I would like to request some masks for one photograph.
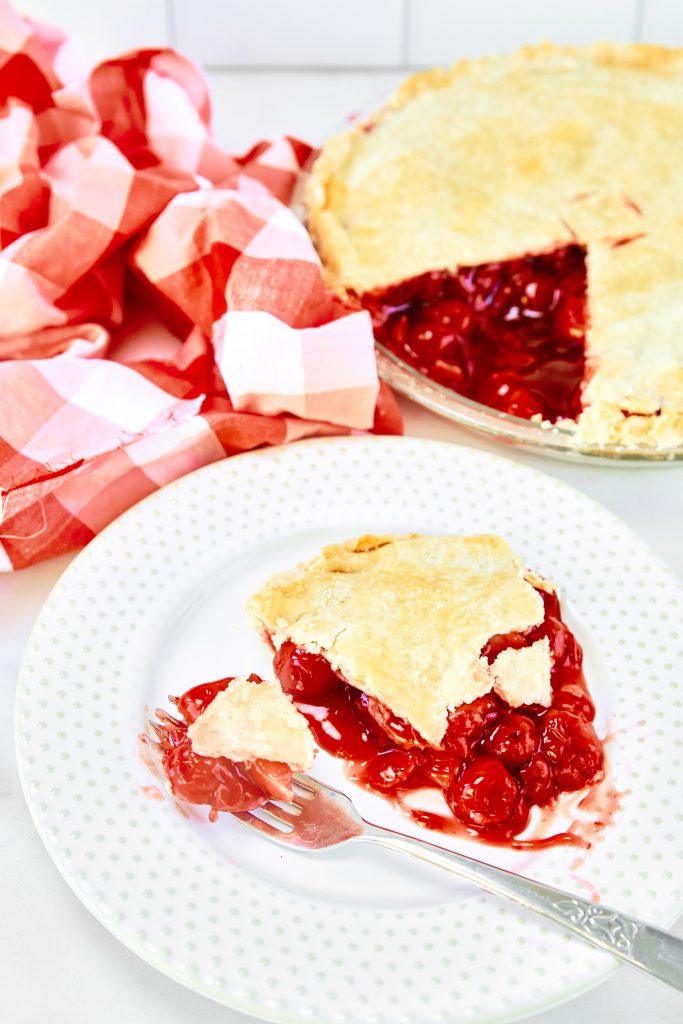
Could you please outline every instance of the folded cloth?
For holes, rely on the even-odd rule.
[[[371,325],[367,313],[348,312],[325,287],[317,253],[289,204],[315,151],[291,137],[257,145],[242,157],[228,156],[211,137],[208,87],[198,69],[174,50],[140,50],[99,64],[85,76],[74,71],[64,34],[19,16],[5,0],[0,0],[0,569],[16,569],[81,547],[121,512],[162,485],[198,467],[236,453],[309,436],[364,430],[398,434],[402,423],[393,396],[377,379]],[[180,341],[171,353],[136,359],[120,357],[111,338],[142,300]]]

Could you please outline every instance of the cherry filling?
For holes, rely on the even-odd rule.
[[[426,743],[409,724],[395,716],[385,705],[352,687],[336,674],[323,656],[306,652],[287,642],[275,653],[274,668],[281,685],[308,720],[319,747],[347,761],[349,776],[370,789],[395,799],[405,811],[427,827],[468,834],[493,842],[512,843],[528,823],[531,805],[551,805],[560,792],[582,789],[602,776],[603,750],[592,725],[595,712],[582,672],[582,649],[562,619],[557,595],[541,592],[545,611],[543,622],[529,631],[492,637],[481,653],[491,663],[503,649],[525,647],[547,636],[552,654],[552,704],[548,709],[537,704],[513,708],[492,692],[452,710],[443,743],[437,748]],[[442,792],[452,816],[416,809],[409,796],[428,787]]]
[[[210,818],[214,821],[219,811],[235,812],[253,809],[272,799],[291,799],[291,769],[283,763],[260,760],[236,762],[224,757],[205,757],[194,752],[187,729],[221,691],[225,691],[232,681],[232,677],[194,686],[179,697],[171,697],[180,717],[176,718],[163,712],[156,712],[160,722],[154,726],[161,750],[162,767],[170,785],[172,793],[181,800],[211,807]],[[255,675],[249,679],[261,681]]]
[[[360,296],[359,302],[371,313],[376,340],[434,381],[481,403],[519,417],[555,421],[562,418],[576,419],[582,410],[580,394],[585,362],[586,298],[585,252],[580,246],[573,245],[550,253],[473,267],[427,273],[384,290]]]

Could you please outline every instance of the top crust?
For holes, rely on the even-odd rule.
[[[341,294],[370,292],[432,269],[451,269],[542,253],[577,241],[587,249],[589,324],[587,340],[590,373],[583,397],[588,407],[578,424],[587,441],[667,447],[683,442],[683,195],[680,172],[683,161],[683,51],[640,45],[575,48],[546,46],[523,49],[507,57],[461,61],[449,70],[436,69],[411,77],[376,115],[329,141],[315,165],[308,190],[309,225],[331,286]]]
[[[438,746],[446,731],[448,709],[470,701],[494,688],[502,689],[509,675],[512,703],[550,702],[550,655],[547,646],[529,661],[523,649],[490,666],[480,655],[483,646],[494,634],[525,630],[542,621],[544,612],[541,596],[526,579],[523,564],[513,553],[505,540],[497,536],[367,536],[324,548],[320,556],[272,579],[248,601],[247,608],[278,649],[285,640],[325,656],[349,683],[386,704],[394,713],[408,721],[427,742]]]
[[[237,677],[230,684],[227,689],[219,693],[202,713],[189,727],[188,734],[194,751],[202,756],[213,757],[223,756],[237,763],[259,759],[285,763],[294,770],[307,770],[312,763],[315,751],[313,737],[305,718],[295,707],[291,698],[282,691],[278,683],[274,681]]]

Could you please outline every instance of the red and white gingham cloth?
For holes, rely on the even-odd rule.
[[[309,236],[287,205],[312,148],[291,138],[259,144],[243,157],[228,156],[211,139],[208,89],[197,68],[169,49],[136,51],[99,64],[85,77],[70,68],[69,48],[61,32],[28,21],[0,0],[0,569],[19,568],[82,546],[123,510],[172,479],[226,455],[309,436],[370,429],[382,433],[400,433],[400,417],[390,392],[378,383],[368,314],[346,312],[324,287],[320,265]],[[111,329],[124,323],[132,291],[155,308],[161,320],[182,342],[171,356],[133,360],[107,358]]]

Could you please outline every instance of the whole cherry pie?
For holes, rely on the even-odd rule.
[[[409,78],[378,113],[328,142],[314,166],[308,192],[309,226],[321,256],[329,284],[347,303],[370,310],[377,341],[429,378],[468,397],[515,416],[563,425],[586,444],[667,450],[683,445],[683,51],[639,45],[560,48],[546,45],[524,49],[508,57],[461,61],[449,70],[431,70]]]
[[[320,556],[270,580],[246,605],[275,654],[274,667],[281,686],[308,721],[319,747],[346,761],[351,778],[392,799],[424,825],[497,842],[512,842],[528,825],[532,805],[551,806],[560,792],[580,790],[603,778],[603,752],[592,723],[595,711],[583,677],[581,648],[563,621],[555,588],[522,565],[505,540],[496,536],[410,536],[364,537],[325,548]],[[439,797],[439,810],[427,807],[425,797]]]

